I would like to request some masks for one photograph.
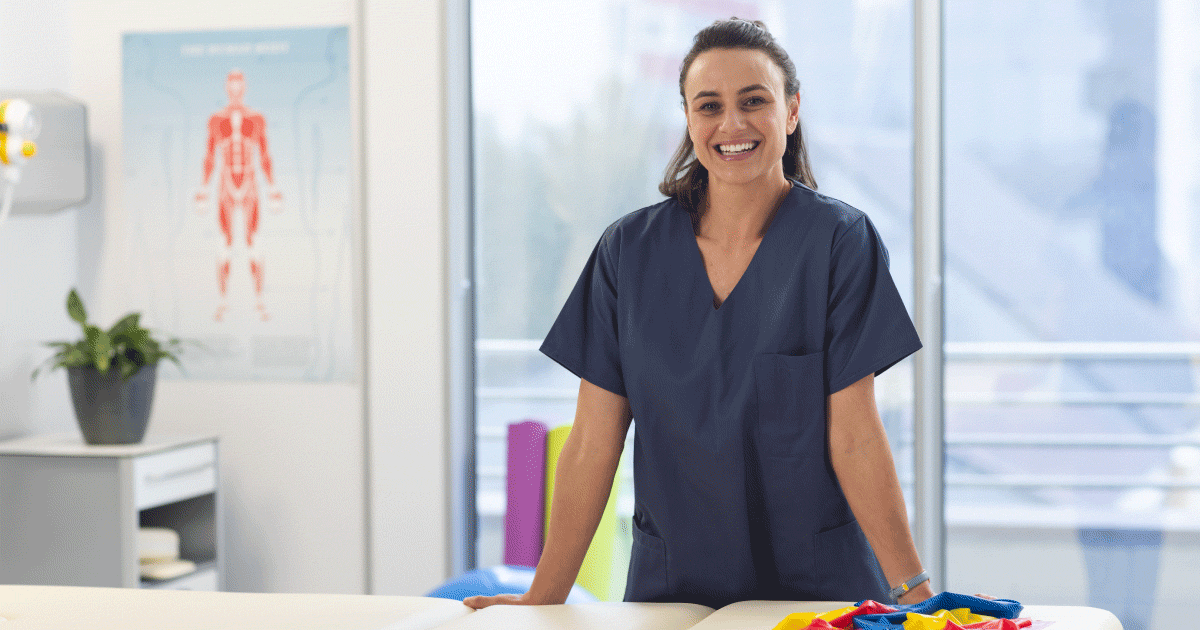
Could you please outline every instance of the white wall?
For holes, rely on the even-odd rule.
[[[350,25],[354,116],[366,123],[354,146],[366,158],[362,210],[365,249],[355,282],[364,289],[364,380],[353,384],[163,381],[157,390],[149,434],[214,433],[221,437],[221,473],[226,516],[226,588],[233,591],[422,594],[448,577],[446,441],[445,246],[445,152],[443,140],[442,0],[179,0],[16,0],[6,13],[39,16],[39,28],[0,21],[0,53],[11,53],[17,41],[29,47],[16,58],[30,61],[24,70],[0,63],[0,88],[60,89],[87,103],[96,168],[94,198],[88,206],[47,217],[15,217],[0,232],[0,430],[0,437],[76,429],[62,372],[30,386],[27,373],[45,354],[37,342],[76,334],[62,308],[67,290],[77,284],[96,319],[104,323],[140,306],[127,297],[136,272],[125,259],[129,244],[122,201],[121,40],[122,32]],[[404,147],[422,147],[418,153],[395,150]]]
[[[75,285],[86,299],[94,294],[95,274],[80,269],[78,229],[94,224],[100,213],[96,200],[83,207],[46,216],[12,215],[0,228],[0,437],[16,437],[35,430],[71,430],[75,427],[69,400],[62,395],[66,390],[65,374],[57,371],[31,383],[30,371],[49,354],[40,342],[67,337],[79,331],[65,315],[65,295]],[[5,7],[6,15],[43,15],[43,19],[26,23],[14,20],[0,20],[0,94],[8,90],[50,89],[71,93],[68,39],[60,35],[68,29],[70,0],[7,0]]]
[[[367,376],[371,474],[369,527],[371,532],[371,592],[378,594],[423,594],[449,576],[448,402],[447,321],[447,219],[445,117],[444,0],[399,2],[391,0],[368,0],[364,5],[366,155],[367,345]]]

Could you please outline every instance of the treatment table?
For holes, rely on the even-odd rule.
[[[799,602],[755,601],[739,602],[717,610],[693,604],[652,604],[609,602],[547,606],[495,606],[476,611],[455,600],[421,597],[329,594],[246,593],[60,586],[0,585],[0,630],[478,630],[764,630],[771,630],[790,612],[822,612],[850,605],[846,602]],[[1021,616],[1054,623],[1040,626],[1046,630],[1123,630],[1113,614],[1096,608],[1026,605]]]

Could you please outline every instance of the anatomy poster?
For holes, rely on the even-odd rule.
[[[125,280],[148,325],[169,335],[197,341],[181,357],[183,371],[166,362],[165,378],[348,381],[357,379],[356,241],[351,138],[348,28],[335,28],[125,34],[123,45],[124,210],[129,222],[125,240],[131,277]]]

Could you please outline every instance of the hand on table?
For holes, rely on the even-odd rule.
[[[481,609],[493,605],[539,605],[553,603],[564,603],[562,602],[546,602],[535,600],[528,593],[522,594],[502,594],[494,596],[474,596],[463,599],[463,603],[468,606],[475,609]]]
[[[928,582],[925,582],[897,599],[897,603],[908,605],[919,603],[934,596],[934,594]],[[996,600],[996,597],[989,595],[976,592],[975,596],[983,599],[992,600]]]

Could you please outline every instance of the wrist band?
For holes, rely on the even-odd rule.
[[[897,599],[905,594],[910,590],[930,579],[927,571],[923,571],[909,580],[894,588],[889,593],[892,599]]]

